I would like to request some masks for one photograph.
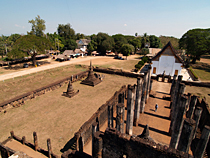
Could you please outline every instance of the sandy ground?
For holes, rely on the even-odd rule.
[[[72,59],[69,61],[59,62],[55,61],[50,58],[49,59],[45,59],[43,60],[47,60],[51,63],[50,64],[37,67],[31,68],[27,68],[20,70],[4,70],[4,68],[1,68],[2,73],[5,73],[1,75],[0,76],[0,81],[1,81],[17,77],[25,75],[42,71],[50,69],[67,65],[74,64],[80,64],[89,65],[91,59],[93,63],[93,65],[101,65],[114,62],[119,62],[121,61],[113,58],[114,57],[100,56],[89,56],[87,57]],[[128,57],[128,60],[136,60],[138,59],[134,59],[140,56],[138,55],[133,55]]]

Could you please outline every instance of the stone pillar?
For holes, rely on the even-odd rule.
[[[151,67],[152,69],[151,65],[149,65],[148,72],[147,84],[146,93],[145,103],[147,103],[147,101],[149,97],[149,91],[151,78]]]
[[[194,109],[195,111],[195,106],[197,102],[197,96],[193,95],[191,98],[189,105],[189,109],[187,113],[186,114],[187,119],[188,118],[192,118],[193,117]]]
[[[153,89],[152,88],[153,80],[150,81],[150,85],[149,92]]]
[[[133,125],[133,121],[134,105],[134,92],[135,94],[134,90],[135,90],[133,86],[129,85],[128,84],[128,89],[127,104],[127,113],[126,128],[126,134],[132,135]]]
[[[22,138],[22,144],[25,145],[26,139],[24,135]]]
[[[74,136],[75,140],[75,148],[78,152],[79,150],[79,145],[80,133],[78,132],[76,132]]]
[[[181,96],[184,92],[185,90],[185,86],[186,88],[185,84],[181,83],[179,85],[179,91],[178,91],[176,99],[178,100],[174,101],[176,100],[173,101],[177,103],[175,104],[171,107],[170,116],[171,114],[170,118],[171,116],[171,121],[169,131],[170,136],[172,132],[172,131],[174,128],[174,122],[176,118],[178,111],[179,113],[178,108],[179,105],[178,104],[180,100]]]
[[[197,107],[195,111],[194,118],[194,119],[196,122],[195,128],[193,136],[194,139],[199,123],[202,112],[202,108],[201,107]]]
[[[94,135],[96,131],[99,131],[97,130],[98,128],[97,129],[98,124],[97,122],[96,122],[92,124],[92,147],[94,146]],[[92,156],[94,153],[94,149],[92,148]]]
[[[48,153],[48,158],[51,158],[52,150],[51,146],[51,142],[50,139],[47,139],[47,143]]]
[[[174,131],[173,129],[170,143],[169,147],[172,148],[178,149],[177,148],[177,147],[180,136],[183,124],[183,116],[185,113],[185,109],[187,101],[186,97],[181,97],[178,108],[179,113],[178,111],[177,116],[174,122],[175,122],[174,125]]]
[[[116,129],[122,133],[124,133],[124,118],[125,108],[123,103],[119,103],[117,106],[117,110],[116,123]]]
[[[187,112],[188,110],[190,105],[191,99],[191,93],[189,93],[187,94],[188,98],[187,104],[186,107]]]
[[[170,91],[170,95],[172,96],[172,91],[174,91],[175,90],[176,80],[177,75],[174,75],[173,78]]]
[[[38,141],[36,132],[33,132],[33,136],[34,140],[35,151],[37,151],[38,147]]]
[[[210,135],[210,126],[205,125],[202,132],[201,137],[197,145],[194,155],[195,158],[202,158],[204,153],[206,149],[206,145],[207,146]]]
[[[108,127],[113,127],[113,106],[109,104],[108,107]]]
[[[123,91],[122,93],[119,94],[118,99],[118,103],[123,103],[124,105],[124,100],[125,96]]]
[[[165,74],[163,72],[162,78],[162,82],[166,81],[165,80]]]
[[[138,122],[140,110],[141,96],[142,96],[141,93],[141,88],[142,80],[139,78],[137,78],[137,82],[136,93],[136,99],[135,103],[134,118],[134,125],[137,126],[138,126]]]
[[[14,138],[14,131],[11,131],[10,134],[11,134],[11,138]]]
[[[171,76],[169,74],[168,79],[168,83],[172,82],[171,81]]]
[[[172,108],[173,106],[173,105],[177,103],[176,100],[177,102],[177,97],[179,89],[179,86],[182,80],[182,76],[180,75],[179,74],[178,79],[175,85],[175,90],[172,97],[173,97],[172,102]]]
[[[181,134],[178,145],[177,149],[184,152],[188,153],[190,148],[191,143],[193,139],[193,136],[196,122],[192,119],[186,118],[184,121],[184,122]]]
[[[95,158],[102,158],[102,153],[103,145],[103,141],[101,137],[100,136],[101,132],[99,131],[98,131],[94,133],[94,136],[92,150],[93,150],[92,157]]]
[[[140,113],[143,113],[144,112],[145,104],[146,94],[147,80],[147,72],[148,71],[144,72],[144,82],[142,88],[142,97],[140,107]]]
[[[84,143],[82,135],[80,135],[79,140],[79,151],[82,152],[83,152],[84,148]]]

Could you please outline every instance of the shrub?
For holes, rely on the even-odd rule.
[[[144,60],[143,62],[142,60],[137,63],[140,65],[144,65]]]
[[[144,56],[142,59],[142,60],[145,64],[148,60],[148,57]]]
[[[137,64],[136,63],[135,68],[139,70],[142,66],[143,65]]]

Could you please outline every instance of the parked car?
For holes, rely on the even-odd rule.
[[[119,56],[115,56],[117,57],[114,57],[114,59],[125,60],[121,57]]]
[[[28,68],[30,66],[26,63],[24,63],[23,66],[23,68]]]

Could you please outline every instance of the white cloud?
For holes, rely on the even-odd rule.
[[[22,27],[16,24],[14,25],[17,27]]]
[[[26,26],[22,26],[23,30],[25,27]]]
[[[124,24],[124,26],[127,26],[127,24]]]

